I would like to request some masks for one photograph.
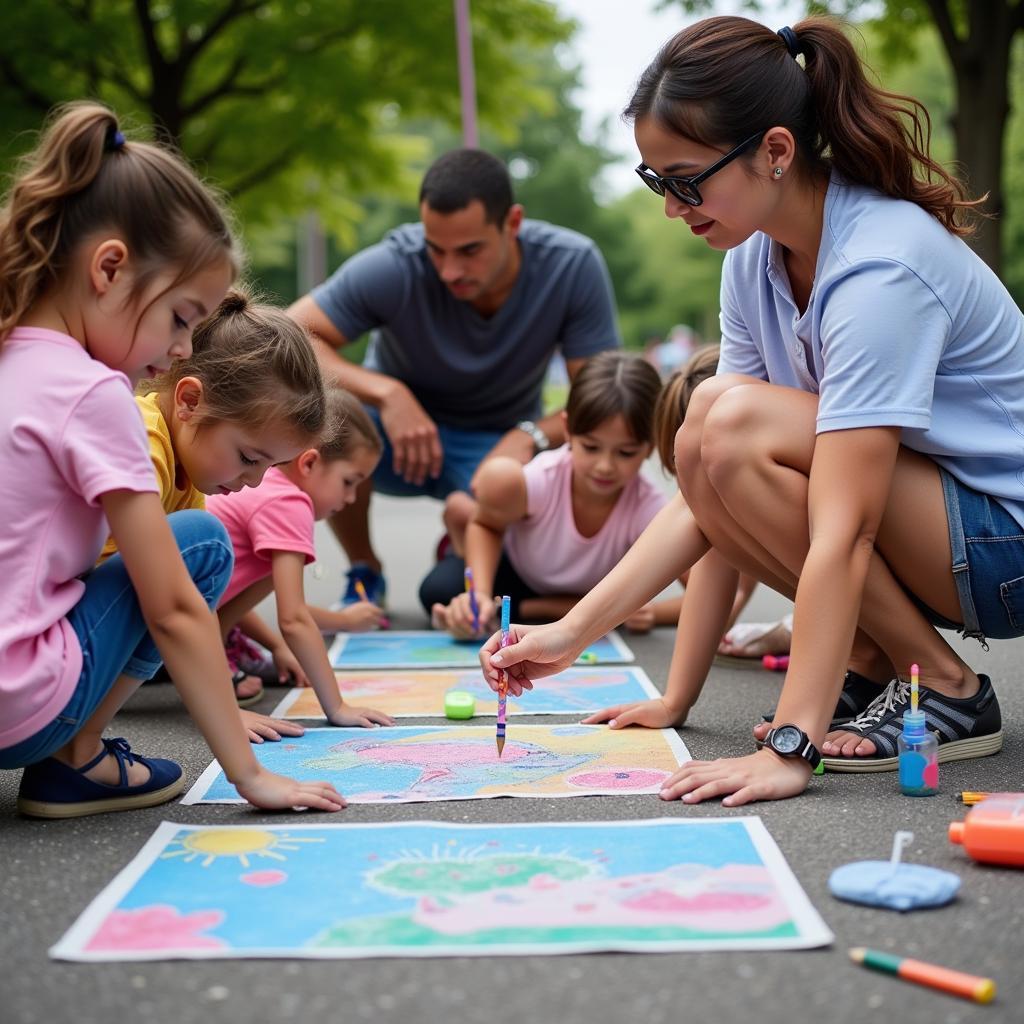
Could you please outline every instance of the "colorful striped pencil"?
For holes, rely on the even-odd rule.
[[[502,755],[506,737],[506,723],[507,677],[504,669],[500,669],[499,673],[498,694],[498,707],[496,731],[496,744],[499,759]],[[501,648],[510,645],[510,596],[502,596],[501,607]]]
[[[465,590],[469,596],[470,605],[473,618],[473,627],[474,633],[478,633],[480,628],[479,617],[479,609],[475,591],[472,569],[466,565],[464,572],[464,578]]]
[[[980,1003],[989,1003],[994,999],[996,991],[995,982],[991,979],[892,954],[864,948],[852,948],[848,951],[852,960],[869,968],[896,975],[904,979]]]
[[[991,795],[989,792],[979,791],[963,791],[956,794],[957,798],[965,805],[973,805],[979,803]]]

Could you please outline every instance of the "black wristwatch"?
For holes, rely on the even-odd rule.
[[[813,769],[817,768],[821,760],[821,754],[810,740],[806,733],[793,724],[783,724],[770,730],[764,740],[764,745],[783,757],[791,758],[796,757],[802,758],[808,762]]]
[[[538,424],[530,420],[525,420],[517,423],[515,428],[528,434],[533,441],[535,454],[548,450],[551,446],[551,441]]]

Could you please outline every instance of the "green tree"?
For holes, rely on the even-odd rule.
[[[315,206],[326,220],[343,221],[353,213],[348,196],[372,183],[398,180],[403,154],[389,126],[401,115],[428,113],[457,121],[459,104],[452,3],[375,0],[108,0],[23,0],[0,6],[0,139],[7,143],[0,156],[8,158],[27,143],[20,130],[37,127],[46,111],[59,101],[86,96],[103,99],[179,147],[238,202],[246,218],[266,220],[278,214]],[[477,82],[481,121],[517,120],[544,96],[524,74],[512,53],[516,44],[548,44],[566,39],[572,27],[545,0],[473,0],[474,47],[478,66],[488,70]]]
[[[868,9],[881,11],[868,22],[878,29],[889,57],[911,57],[917,28],[929,24],[936,29],[953,76],[955,98],[952,115],[956,161],[964,171],[974,194],[989,194],[985,210],[994,216],[982,222],[971,244],[997,273],[1002,273],[1002,227],[1004,211],[1004,151],[1010,106],[1010,61],[1015,38],[1024,26],[1024,2],[1020,0],[882,0]],[[861,20],[865,5],[857,0],[827,0],[807,4],[810,12],[834,13]],[[667,0],[691,13],[710,11],[713,0]],[[766,6],[753,0],[745,6],[756,12]]]

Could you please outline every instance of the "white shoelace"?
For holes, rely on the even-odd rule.
[[[895,677],[886,687],[868,706],[856,719],[841,727],[843,729],[868,730],[873,727],[888,713],[909,702],[910,692],[910,682]]]

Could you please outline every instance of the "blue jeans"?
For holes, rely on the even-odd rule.
[[[984,644],[986,637],[1002,639],[1024,636],[1024,530],[998,501],[961,483],[940,467],[951,544],[952,568],[961,607],[962,623],[936,621],[936,625],[958,628],[964,636],[976,638]]]
[[[135,591],[119,553],[84,575],[85,593],[67,616],[79,639],[82,652],[82,668],[77,687],[67,705],[53,721],[33,735],[10,747],[0,749],[0,768],[18,768],[40,761],[66,745],[85,725],[121,674],[142,680],[151,678],[163,660],[150,636]],[[212,514],[195,509],[173,513],[167,518],[189,575],[211,609],[215,607],[230,579],[234,561],[231,544],[223,525]]]
[[[373,476],[374,486],[381,493],[400,497],[427,496],[443,501],[452,491],[465,491],[469,489],[469,482],[483,458],[504,435],[505,431],[462,429],[438,423],[439,438],[443,451],[443,461],[440,474],[437,478],[427,478],[421,486],[405,480],[393,470],[393,450],[382,427],[378,410],[368,405],[367,410],[375,424],[383,442],[382,456]]]

